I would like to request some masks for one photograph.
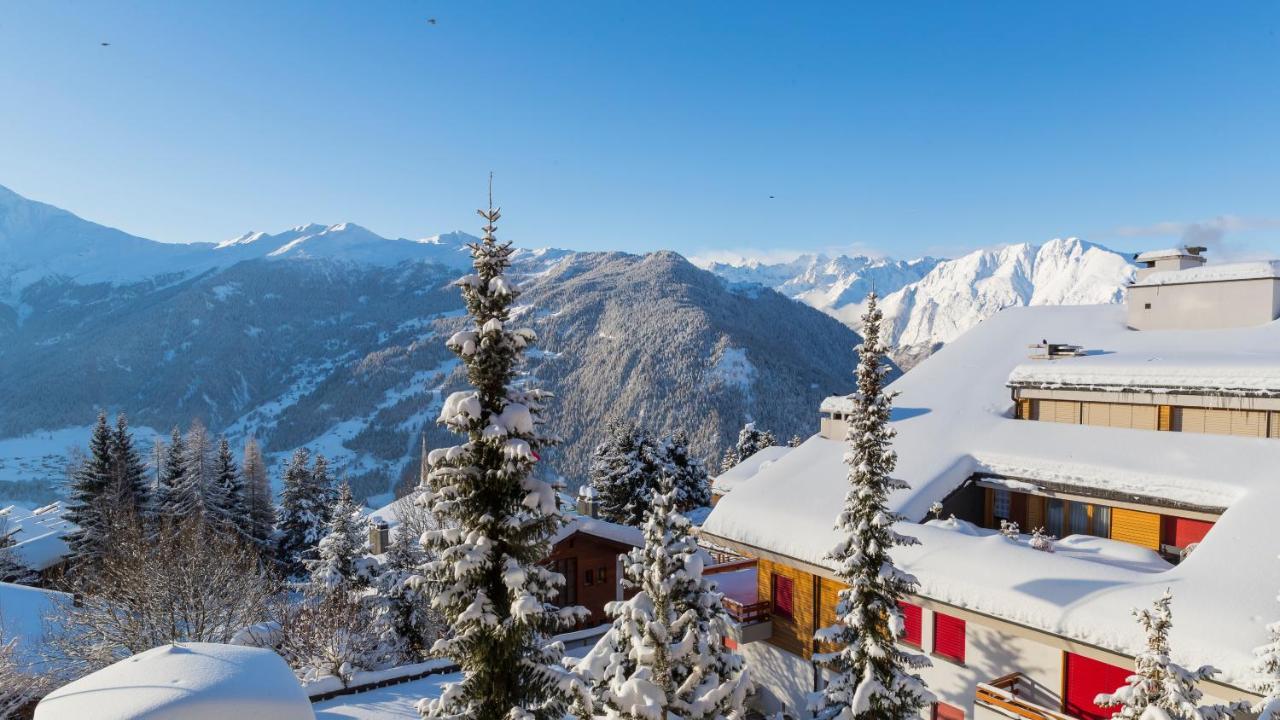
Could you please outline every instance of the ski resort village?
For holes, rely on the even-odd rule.
[[[0,720],[1280,720],[1280,10],[1276,0],[1041,3],[695,2],[3,0],[0,24]]]

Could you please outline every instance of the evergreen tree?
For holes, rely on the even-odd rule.
[[[683,512],[710,505],[710,480],[704,464],[690,455],[686,435],[680,431],[663,440],[660,450],[662,472],[670,476],[674,484],[675,506],[678,511]]]
[[[536,477],[532,471],[552,439],[540,429],[546,394],[515,378],[524,352],[537,338],[530,329],[507,329],[519,290],[505,274],[513,251],[509,242],[497,242],[493,233],[500,213],[493,209],[480,213],[487,220],[482,241],[470,244],[475,272],[458,280],[473,326],[454,334],[446,343],[464,362],[471,390],[452,393],[445,401],[438,421],[464,438],[461,444],[431,452],[431,468],[422,497],[444,529],[424,533],[425,550],[435,558],[424,564],[423,572],[435,589],[433,603],[450,623],[452,632],[434,645],[434,652],[459,662],[463,680],[447,685],[439,697],[421,702],[418,709],[427,717],[464,717],[479,720],[561,720],[577,683],[561,663],[563,646],[548,641],[548,635],[571,626],[586,615],[582,608],[557,608],[552,604],[565,578],[540,564],[550,551],[552,535],[563,525],[556,486]]]
[[[730,470],[741,462],[741,459],[737,453],[736,448],[730,448],[725,452],[720,464],[720,473],[722,474]]]
[[[792,448],[798,447],[804,442],[804,438],[800,435],[796,434],[788,441],[788,446]]]
[[[644,526],[644,546],[628,553],[623,570],[628,585],[638,590],[629,600],[609,603],[606,610],[613,620],[611,628],[575,669],[588,680],[591,690],[593,715],[632,720],[679,718],[686,720],[720,720],[727,717],[740,717],[751,685],[741,657],[725,644],[732,623],[721,605],[722,596],[703,575],[703,558],[690,532],[691,522],[677,511],[675,480],[664,474]]]
[[[266,466],[256,439],[251,437],[246,442],[243,458],[243,477],[246,507],[250,523],[249,536],[258,547],[265,548],[270,544],[275,530],[276,514]]]
[[[277,558],[288,577],[299,577],[305,568],[304,561],[318,542],[325,526],[316,511],[314,492],[309,464],[310,454],[306,448],[299,448],[294,454],[284,474],[277,528]]]
[[[341,483],[338,498],[333,507],[327,533],[317,544],[317,559],[307,562],[312,587],[320,594],[347,593],[368,585],[368,578],[361,570],[360,560],[365,553],[367,538],[367,524],[346,483]]]
[[[776,440],[772,432],[759,430],[753,421],[744,425],[740,432],[733,454],[738,458],[738,462],[743,461],[765,448],[777,445]]]
[[[111,455],[113,468],[112,501],[113,510],[135,519],[144,517],[148,514],[150,499],[145,464],[136,448],[124,412],[116,415],[116,427],[112,437]]]
[[[1112,693],[1098,695],[1093,702],[1101,707],[1119,708],[1111,717],[1126,720],[1228,720],[1234,711],[1246,711],[1247,704],[1199,706],[1203,695],[1197,686],[1198,682],[1211,680],[1219,671],[1208,665],[1190,671],[1171,661],[1168,634],[1172,626],[1171,605],[1172,595],[1167,589],[1163,596],[1154,603],[1152,608],[1132,611],[1147,634],[1147,648],[1135,657],[1135,673],[1127,679],[1126,684]]]
[[[203,517],[214,512],[220,500],[214,496],[214,470],[213,447],[208,431],[200,420],[195,419],[188,431],[185,440],[187,454],[186,461],[188,473],[187,483],[191,494],[196,499],[197,509],[196,514]]]
[[[115,469],[112,455],[113,435],[107,423],[105,412],[100,412],[91,435],[88,457],[75,473],[68,494],[67,508],[64,517],[76,527],[67,536],[70,561],[74,564],[94,562],[101,557],[107,539],[108,529],[108,519],[104,512],[108,505],[108,499],[115,477]]]
[[[433,642],[443,634],[443,619],[432,609],[425,579],[419,572],[426,559],[417,540],[405,527],[399,527],[394,534],[376,582],[377,595],[387,622],[397,637],[409,662],[421,661],[427,657]]]
[[[220,527],[242,538],[252,538],[253,527],[247,504],[244,480],[231,452],[229,443],[224,436],[219,438],[214,465],[214,477],[210,490],[211,512]]]
[[[1259,677],[1260,690],[1264,693],[1264,697],[1252,710],[1259,715],[1257,720],[1280,720],[1280,622],[1274,622],[1267,625],[1269,642],[1255,650],[1256,659],[1255,668]]]
[[[195,485],[196,477],[189,464],[189,452],[184,438],[179,428],[175,426],[172,431],[155,501],[158,519],[163,523],[176,524],[201,518],[203,501],[199,488]]]
[[[815,697],[814,709],[820,718],[896,720],[914,717],[933,699],[920,676],[912,671],[930,665],[926,657],[902,650],[895,643],[905,627],[899,605],[904,595],[915,590],[917,579],[895,567],[889,553],[894,546],[918,544],[916,539],[896,533],[893,524],[902,518],[889,510],[887,500],[890,491],[907,488],[906,484],[890,477],[897,458],[890,446],[895,432],[889,425],[892,394],[883,390],[883,378],[888,369],[880,336],[881,315],[875,293],[871,293],[862,319],[864,339],[856,372],[858,391],[847,434],[850,489],[835,527],[843,538],[827,557],[835,563],[837,575],[847,587],[839,592],[835,624],[816,632],[816,639],[836,646],[836,651],[814,655],[815,664],[831,673],[826,687]]]
[[[338,493],[328,469],[328,460],[321,454],[317,453],[314,460],[314,465],[310,477],[313,495],[312,501],[315,514],[321,526],[327,526],[331,520],[333,508],[338,499]]]
[[[661,450],[649,432],[635,422],[625,418],[616,418],[608,422],[606,428],[607,436],[593,451],[589,468],[589,481],[596,493],[600,516],[609,521],[636,526],[643,524],[652,494],[652,478],[657,477],[662,463]]]

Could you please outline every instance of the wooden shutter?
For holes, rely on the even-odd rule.
[[[1230,433],[1237,436],[1252,437],[1267,437],[1266,413],[1257,411],[1231,411]]]
[[[1086,402],[1082,404],[1082,422],[1087,425],[1108,426],[1112,425],[1112,406],[1107,403]]]
[[[1173,408],[1168,405],[1158,405],[1157,424],[1157,430],[1162,431],[1168,431],[1173,429]]]
[[[1134,406],[1126,404],[1111,404],[1110,409],[1110,426],[1117,427],[1129,428],[1133,427],[1133,412]]]
[[[1213,526],[1213,522],[1177,517],[1171,517],[1168,524],[1171,531],[1166,538],[1166,542],[1178,548],[1185,548],[1192,544],[1201,542],[1208,532]]]
[[[1029,532],[1034,529],[1044,527],[1046,521],[1044,516],[1045,498],[1038,496],[1028,496],[1026,506],[1026,526],[1025,530]]]
[[[1119,508],[1113,508],[1111,522],[1111,538],[1159,551],[1161,531],[1161,517],[1157,514]]]
[[[1031,399],[1021,398],[1017,400],[1016,411],[1016,417],[1020,419],[1027,420],[1033,419],[1032,403]]]
[[[1232,434],[1232,413],[1230,410],[1216,409],[1206,409],[1202,411],[1204,414],[1204,432],[1208,434],[1227,435]]]
[[[793,616],[794,610],[794,584],[791,578],[773,574],[773,612],[789,618]]]
[[[1062,695],[1066,714],[1072,717],[1088,720],[1101,720],[1112,717],[1115,709],[1105,709],[1094,704],[1094,698],[1101,693],[1111,693],[1125,684],[1127,677],[1132,674],[1130,670],[1110,665],[1106,663],[1070,653],[1066,653],[1064,681],[1065,685]]]
[[[966,647],[965,638],[966,625],[964,620],[938,612],[934,612],[934,653],[938,655],[964,664]]]
[[[919,647],[922,643],[922,611],[921,607],[905,602],[900,602],[899,607],[903,615],[904,625],[904,633],[900,639],[904,642]]]
[[[1059,423],[1076,424],[1080,424],[1080,403],[1075,401],[1056,401],[1054,409],[1054,421]]]
[[[1158,408],[1155,406],[1131,406],[1131,427],[1135,429],[1156,430],[1159,428],[1158,419]]]

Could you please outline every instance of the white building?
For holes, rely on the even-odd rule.
[[[922,673],[939,700],[933,717],[1109,718],[1092,704],[1094,695],[1121,686],[1145,640],[1129,610],[1148,606],[1168,587],[1174,594],[1173,657],[1186,666],[1214,665],[1223,672],[1203,688],[1210,701],[1257,699],[1252,650],[1267,641],[1266,624],[1280,618],[1280,536],[1272,527],[1280,494],[1280,326],[1266,294],[1245,292],[1224,303],[1188,304],[1158,331],[1135,331],[1131,306],[1011,308],[995,315],[894,382],[897,476],[912,486],[889,500],[908,520],[900,530],[921,540],[921,546],[895,549],[895,562],[920,579],[919,594],[907,606],[907,641],[930,655],[934,665]],[[832,623],[838,583],[825,555],[838,542],[833,526],[848,486],[839,400],[830,401],[822,432],[745,479],[721,499],[700,530],[706,541],[757,561],[755,595],[736,598],[740,637],[765,709],[805,718],[806,697],[821,681],[811,667],[814,629]],[[1166,259],[1184,269],[1153,268],[1130,289],[1130,304],[1153,288],[1177,287],[1168,276],[1205,277],[1217,268],[1182,256]],[[996,532],[1001,520],[1019,522],[1024,531],[1043,526],[1061,539],[1050,554]],[[1045,338],[1054,341],[1053,352],[1031,353]],[[944,520],[930,519],[933,504],[942,503]]]

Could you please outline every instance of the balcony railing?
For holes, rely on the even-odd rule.
[[[729,615],[739,624],[750,624],[769,620],[771,608],[769,601],[760,601],[749,603],[742,603],[731,598],[724,597],[722,603]]]
[[[986,683],[978,683],[975,695],[975,701],[980,708],[988,708],[1003,716],[1025,720],[1072,720],[1069,716],[1034,703],[1018,696],[1019,685],[1022,681],[1022,673],[1014,672]]]

